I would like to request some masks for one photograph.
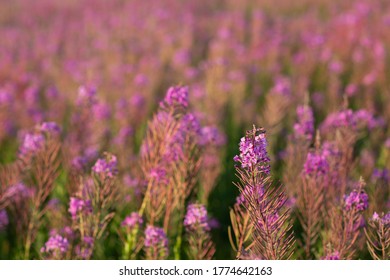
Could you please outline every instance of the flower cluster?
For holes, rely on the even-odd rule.
[[[168,255],[168,239],[166,235],[166,234],[162,228],[156,227],[150,225],[146,228],[145,233],[145,238],[144,243],[147,259],[165,259]]]
[[[381,223],[382,224],[386,227],[390,227],[390,211],[386,213],[388,214],[382,214],[382,217],[377,213],[375,211],[371,219],[372,221]]]
[[[187,231],[191,231],[200,228],[206,231],[210,231],[210,227],[208,223],[208,216],[207,211],[205,206],[200,204],[189,204],[187,208],[187,212],[184,221],[184,225]]]
[[[368,195],[363,191],[359,191],[355,190],[350,193],[350,194],[345,196],[344,199],[344,204],[345,210],[350,211],[348,210],[355,209],[358,211],[363,211],[368,208]]]
[[[329,130],[337,128],[346,127],[352,128],[354,130],[364,127],[366,127],[369,129],[373,129],[379,127],[383,125],[383,120],[379,118],[375,118],[373,114],[364,109],[359,110],[354,112],[350,109],[346,109],[341,111],[329,114],[322,125],[322,129]]]
[[[65,255],[69,248],[69,244],[68,240],[60,235],[56,234],[58,235],[52,236],[51,236],[47,242],[46,242],[44,247],[41,248],[41,253],[45,253],[49,254],[52,258],[58,258],[61,256]]]
[[[165,97],[164,101],[160,103],[161,108],[172,107],[180,107],[187,108],[189,104],[188,97],[188,87],[176,86],[169,88]]]
[[[131,230],[132,229],[138,226],[143,224],[143,220],[141,216],[137,213],[139,212],[133,212],[122,221],[121,226],[127,228]]]
[[[78,215],[83,213],[84,214],[88,214],[92,213],[92,204],[91,200],[85,200],[74,197],[71,197],[70,200],[69,208],[68,210],[72,217],[72,219],[77,219]]]
[[[105,159],[98,159],[94,166],[92,167],[92,171],[96,173],[97,174],[101,174],[105,177],[109,178],[113,178],[117,173],[117,158],[113,155],[107,154]]]
[[[313,113],[312,109],[308,106],[298,106],[297,110],[297,114],[298,122],[294,124],[294,134],[296,138],[302,138],[311,141],[314,133],[314,122]]]
[[[39,126],[39,130],[43,133],[47,133],[55,135],[61,133],[61,127],[57,124],[54,122],[44,122]]]
[[[325,260],[340,260],[340,253],[337,251],[335,251],[331,253],[326,255],[324,259]]]
[[[41,134],[32,133],[28,133],[24,136],[23,141],[19,152],[21,156],[30,154],[34,154],[41,150],[44,146],[45,141],[45,137]]]
[[[241,138],[239,146],[240,154],[234,157],[234,161],[241,163],[241,167],[244,169],[257,169],[267,174],[271,173],[269,164],[270,160],[266,149],[267,147],[267,143],[265,131],[262,129],[255,129],[255,128],[247,132],[246,136]]]
[[[146,228],[145,233],[145,239],[144,243],[146,247],[159,246],[167,247],[168,245],[168,240],[166,235],[163,229],[158,227],[150,226],[150,225]]]
[[[305,175],[312,176],[324,175],[328,173],[329,169],[329,164],[327,158],[322,151],[318,152],[317,151],[313,151],[308,153],[304,167],[303,172]]]

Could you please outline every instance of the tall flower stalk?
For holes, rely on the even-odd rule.
[[[325,239],[324,245],[326,246],[325,251],[327,254],[325,258],[327,259],[329,255],[337,253],[340,259],[353,259],[357,248],[356,247],[357,240],[362,231],[361,229],[364,227],[364,218],[362,214],[368,207],[368,196],[364,190],[365,182],[361,179],[357,187],[350,193],[344,196],[341,207],[336,205],[330,212],[330,218],[329,232]]]
[[[247,204],[245,206],[250,214],[251,222],[254,228],[254,235],[253,233],[254,244],[249,253],[257,258],[273,260],[280,259],[288,259],[291,257],[294,240],[289,222],[289,211],[283,207],[287,198],[280,186],[273,184],[270,175],[270,160],[267,153],[267,144],[265,130],[262,128],[256,128],[254,125],[252,130],[247,131],[246,135],[241,139],[239,147],[241,153],[233,159],[238,163],[236,170],[239,182],[235,184],[239,189]]]
[[[187,208],[187,212],[184,220],[184,224],[186,233],[186,238],[189,246],[187,248],[187,254],[190,259],[198,260],[211,259],[215,252],[215,247],[211,239],[209,220],[208,216],[207,211],[204,205],[198,204],[190,204]]]

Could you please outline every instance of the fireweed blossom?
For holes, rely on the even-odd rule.
[[[347,109],[329,114],[321,126],[321,129],[325,131],[331,131],[332,129],[343,128],[349,128],[355,131],[361,128],[367,127],[370,130],[378,127],[383,126],[383,120],[379,118],[375,118],[373,114],[368,111],[364,109],[359,110],[354,112],[350,109]]]
[[[294,134],[295,138],[300,139],[302,138],[308,141],[311,141],[313,137],[314,131],[314,121],[313,112],[310,106],[298,106],[297,111],[297,123],[294,124]]]
[[[329,164],[326,155],[327,154],[322,151],[312,151],[308,153],[306,161],[304,164],[303,174],[310,176],[322,176],[326,175],[329,171]]]
[[[160,103],[160,107],[164,108],[171,107],[180,107],[187,108],[189,104],[188,97],[188,88],[187,86],[183,87],[179,86],[175,86],[169,88],[165,97],[164,101]]]
[[[77,219],[80,213],[81,214],[91,214],[92,212],[92,204],[91,200],[85,200],[74,197],[71,197],[70,199],[69,208],[68,210],[71,215],[73,220]]]
[[[117,168],[117,160],[116,156],[108,154],[106,154],[106,158],[102,159],[98,159],[94,166],[92,167],[92,171],[97,174],[99,174],[107,178],[111,178],[115,177],[118,171]]]
[[[57,134],[57,135],[61,133],[61,127],[57,124],[54,122],[45,122],[38,126],[38,128],[42,133]]]
[[[143,220],[141,216],[136,212],[132,212],[129,216],[125,217],[126,218],[122,221],[121,225],[123,228],[127,228],[131,230],[138,226],[142,225],[143,224]]]
[[[146,258],[149,259],[157,260],[166,259],[168,256],[168,239],[166,235],[166,234],[162,228],[156,227],[150,225],[146,228],[145,232],[144,249],[146,254]]]
[[[363,190],[361,191],[355,190],[350,193],[350,194],[345,196],[344,199],[344,206],[345,210],[349,211],[353,209],[355,209],[358,211],[363,211],[367,209],[368,207],[368,196]]]
[[[361,229],[365,227],[365,221],[363,215],[364,210],[368,209],[368,196],[364,189],[365,183],[361,178],[359,182],[352,192],[344,196],[344,200],[340,201],[341,205],[334,205],[330,212],[329,223],[330,226],[328,234],[323,244],[327,244],[330,250],[339,252],[340,256],[340,259],[352,259],[356,252],[357,248],[356,240],[361,232]]]
[[[44,146],[45,141],[45,137],[41,134],[31,133],[27,133],[24,137],[20,148],[19,153],[22,156],[30,154],[34,154],[41,150]]]
[[[241,194],[237,201],[243,205],[251,218],[253,229],[254,242],[249,254],[264,259],[290,259],[292,252],[292,246],[294,242],[293,236],[290,232],[291,226],[288,221],[289,217],[288,213],[282,208],[286,201],[286,197],[284,192],[280,186],[273,186],[271,178],[269,175],[270,171],[269,164],[270,160],[267,153],[267,143],[264,129],[255,127],[251,130],[247,131],[246,136],[241,139],[239,145],[240,154],[234,157],[234,161],[241,164],[236,165],[236,171],[240,181],[236,185],[239,189]],[[240,244],[238,247],[237,258],[241,258],[249,253],[244,251]],[[238,240],[243,238],[235,233]]]
[[[328,254],[322,259],[327,260],[340,260],[340,253],[338,251],[334,251],[334,252]]]
[[[187,208],[187,212],[184,221],[184,225],[187,231],[190,231],[195,230],[199,227],[205,231],[209,231],[210,229],[208,222],[208,218],[207,211],[205,206],[200,204],[189,204]]]
[[[69,244],[68,240],[60,235],[56,234],[58,235],[51,236],[49,239],[41,249],[41,253],[43,253],[50,259],[63,259],[69,249]]]
[[[266,150],[267,146],[267,142],[264,130],[255,128],[251,131],[248,131],[245,137],[241,138],[239,146],[240,154],[235,156],[234,159],[235,162],[239,162],[241,164],[241,168],[249,170],[258,169],[258,171],[264,172],[265,174],[269,175],[270,171],[270,164],[269,166],[270,159]]]
[[[215,248],[211,238],[210,232],[211,228],[209,223],[209,219],[206,207],[204,205],[196,203],[188,205],[186,214],[184,220],[184,225],[186,232],[185,237],[188,243],[187,255],[189,259],[201,260],[207,259],[211,259],[215,252]]]

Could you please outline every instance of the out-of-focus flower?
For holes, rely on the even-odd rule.
[[[94,166],[92,167],[92,171],[96,173],[97,174],[101,174],[108,178],[113,178],[117,173],[118,172],[117,167],[117,160],[116,156],[107,153],[106,158],[102,159],[98,159]]]
[[[201,128],[199,139],[199,144],[202,146],[212,145],[219,146],[217,147],[222,146],[226,143],[226,139],[224,135],[220,132],[218,128],[213,126],[207,126]]]
[[[45,141],[45,137],[41,134],[31,133],[27,133],[24,137],[22,144],[19,151],[21,155],[34,154],[36,153],[43,148]]]
[[[82,106],[80,105],[90,106],[96,103],[97,101],[96,92],[96,88],[93,87],[81,86],[79,89],[77,98],[76,103],[77,105]]]
[[[350,109],[346,109],[341,111],[329,114],[325,120],[322,125],[322,129],[327,130],[344,127],[348,127],[354,130],[366,127],[371,130],[378,127],[383,126],[384,122],[381,118],[375,118],[373,114],[368,111],[364,109],[359,110],[354,112]]]
[[[39,126],[39,130],[42,132],[56,135],[61,133],[61,127],[57,124],[54,122],[44,122]]]
[[[328,173],[329,169],[329,164],[327,158],[322,151],[318,152],[314,151],[308,153],[306,161],[304,164],[304,168],[303,170],[304,174],[311,176],[313,176],[324,175]]]
[[[329,254],[325,256],[324,260],[340,260],[340,255],[338,251],[336,251],[334,252]]]
[[[20,203],[22,200],[27,199],[33,196],[34,192],[33,189],[27,187],[25,184],[21,183],[16,183],[16,184],[9,186],[7,190],[5,191],[4,196],[5,197],[8,199],[9,199],[16,203]]]
[[[386,213],[388,214],[383,214],[382,212],[382,216],[375,212],[374,213],[371,219],[372,221],[377,222],[382,224],[386,227],[390,226],[390,211]]]
[[[82,213],[87,214],[92,213],[92,202],[89,200],[83,200],[78,198],[72,197],[70,199],[69,209],[68,210],[72,217],[72,219],[77,219],[78,215]]]
[[[143,224],[143,220],[141,216],[137,213],[139,212],[133,212],[123,220],[121,224],[122,227],[132,229]]]
[[[46,253],[48,254],[52,256],[50,257],[59,257],[65,255],[69,248],[69,244],[68,240],[60,235],[56,234],[58,235],[52,236],[51,236],[47,242],[46,242],[44,247],[41,248],[41,253]]]
[[[185,216],[184,223],[184,225],[187,231],[193,231],[199,229],[206,230],[204,231],[209,231],[210,229],[208,222],[208,216],[207,211],[205,206],[200,204],[189,204],[187,208],[187,212]]]
[[[151,226],[149,225],[145,231],[145,238],[144,245],[147,247],[152,247],[157,246],[157,247],[161,246],[162,247],[167,248],[168,244],[168,240],[166,235],[163,229],[158,227]]]
[[[188,87],[174,86],[176,87],[171,87],[169,88],[165,97],[164,101],[160,103],[160,106],[164,108],[167,107],[180,107],[187,108],[189,104],[188,97]]]
[[[314,132],[314,122],[313,113],[312,109],[308,106],[298,106],[297,111],[297,115],[298,121],[294,125],[294,134],[296,138],[301,138],[306,139],[311,142]]]
[[[363,191],[357,192],[359,191],[355,190],[348,195],[344,197],[345,209],[348,211],[352,209],[356,209],[358,211],[362,211],[368,208],[368,195]]]
[[[376,169],[373,170],[372,179],[373,181],[382,180],[387,183],[390,182],[390,177],[389,170],[385,168],[381,169],[374,168]]]
[[[7,212],[5,210],[1,210],[0,213],[0,232],[4,230],[7,226],[9,222]]]

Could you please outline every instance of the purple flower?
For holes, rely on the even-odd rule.
[[[324,260],[340,260],[340,255],[338,251],[336,251],[334,252],[329,254],[325,256]]]
[[[356,209],[358,211],[362,211],[368,208],[368,195],[363,191],[357,192],[359,191],[354,190],[348,195],[344,197],[345,209],[348,211],[352,209]]]
[[[123,220],[121,224],[122,227],[129,228],[130,230],[138,226],[143,224],[143,220],[141,216],[137,213],[139,212],[133,212]]]
[[[374,168],[376,169],[373,170],[372,179],[373,181],[382,180],[387,183],[389,183],[390,181],[390,177],[389,170],[385,168],[381,169]]]
[[[194,231],[198,229],[202,229],[209,232],[210,228],[208,222],[208,216],[207,211],[205,206],[200,204],[189,204],[187,208],[187,212],[185,216],[184,222],[184,226],[185,226],[187,231]]]
[[[234,157],[234,161],[240,162],[243,169],[249,169],[256,168],[264,173],[269,174],[270,172],[270,168],[269,164],[270,160],[266,149],[267,147],[267,142],[266,138],[265,131],[253,128],[255,129],[251,131],[248,131],[246,136],[241,139],[239,146],[240,154]]]
[[[294,126],[294,134],[296,138],[301,138],[306,139],[311,142],[314,132],[314,122],[313,113],[312,109],[308,106],[298,106],[297,111],[297,115],[298,121]]]
[[[178,86],[174,86],[176,87],[170,87],[167,92],[164,101],[160,103],[160,106],[164,108],[167,107],[180,107],[187,108],[189,104],[188,99],[188,87],[184,86],[185,87]]]
[[[379,220],[379,216],[375,211],[371,219],[374,221],[375,221]]]
[[[4,230],[7,226],[9,222],[7,212],[5,210],[1,210],[0,213],[0,232]]]
[[[78,215],[82,213],[87,214],[92,213],[92,204],[91,200],[83,200],[78,198],[72,197],[70,199],[69,209],[68,210],[72,217],[72,219],[77,219]]]
[[[361,128],[366,127],[371,130],[378,127],[383,126],[383,120],[379,118],[377,120],[373,114],[364,109],[359,110],[354,113],[351,109],[347,109],[341,111],[329,114],[322,125],[322,129],[329,130],[342,127],[349,127],[354,130]]]
[[[167,248],[168,244],[168,240],[166,235],[163,229],[158,227],[156,227],[149,225],[145,231],[145,239],[144,243],[145,247],[162,247]]]
[[[152,180],[158,184],[166,184],[170,181],[169,180],[167,176],[167,172],[165,168],[157,167],[151,169],[149,175],[150,180]]]
[[[324,175],[328,173],[329,169],[329,165],[326,157],[323,152],[317,153],[319,152],[309,152],[307,156],[306,162],[305,162],[303,171],[305,175],[311,176]]]
[[[351,109],[347,109],[341,111],[329,114],[322,125],[324,129],[328,129],[342,127],[347,127],[350,126],[355,128],[356,124],[353,111]]]
[[[390,211],[382,217],[382,223],[386,226],[390,226]]]
[[[45,141],[45,137],[41,134],[35,134],[27,133],[24,137],[23,142],[20,148],[20,153],[21,155],[34,154],[36,153],[43,148]]]
[[[382,217],[378,214],[375,211],[371,219],[372,221],[381,223],[382,224],[386,227],[390,226],[390,211],[385,214],[385,216],[382,212]]]
[[[83,239],[81,244],[76,246],[75,251],[75,252],[78,257],[78,258],[86,260],[86,259],[90,259],[91,255],[92,256],[94,244],[94,238],[89,236],[85,236]]]
[[[107,154],[106,158],[104,159],[98,159],[94,166],[92,167],[92,171],[96,173],[97,174],[102,174],[106,177],[109,178],[113,178],[117,173],[117,158],[113,155]]]
[[[44,247],[41,248],[41,252],[44,253],[48,253],[54,255],[52,256],[59,255],[63,255],[67,252],[69,248],[69,244],[68,240],[60,235],[56,234],[58,235],[52,236],[51,236],[47,242],[46,242]]]
[[[92,109],[93,113],[97,120],[107,120],[110,118],[111,114],[111,109],[109,105],[107,104],[102,103],[98,103],[94,105]]]
[[[54,122],[45,122],[40,125],[39,129],[41,132],[45,132],[51,134],[60,134],[61,132],[61,128]]]
[[[20,203],[23,200],[32,197],[34,193],[34,191],[26,186],[22,183],[18,183],[13,185],[12,185],[5,191],[4,196],[5,197],[8,199],[9,199],[16,203]]]
[[[202,128],[201,129],[199,138],[199,143],[201,146],[214,145],[218,147],[223,146],[226,142],[225,136],[221,133],[217,127],[211,126],[207,126]]]
[[[273,87],[271,90],[272,93],[283,96],[287,96],[287,97],[291,95],[291,83],[290,79],[286,77],[281,76],[276,78],[275,78]]]
[[[97,102],[96,93],[96,88],[93,87],[81,86],[78,91],[78,95],[77,97],[76,104],[80,106],[83,105],[90,106],[96,103]]]

